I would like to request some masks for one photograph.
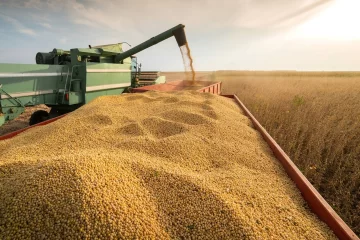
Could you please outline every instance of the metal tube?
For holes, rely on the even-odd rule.
[[[70,51],[66,51],[61,49],[54,48],[52,52],[53,54],[58,56],[65,55],[69,55],[70,53]]]
[[[168,30],[148,40],[134,47],[129,50],[122,53],[116,55],[115,59],[115,63],[123,60],[139,52],[156,44],[169,38],[173,36],[175,36],[176,39],[179,46],[186,44],[186,39],[184,29],[185,25],[180,24],[175,27]]]
[[[36,64],[54,64],[54,59],[55,55],[53,53],[49,53],[39,52],[36,54],[35,61],[36,59]]]

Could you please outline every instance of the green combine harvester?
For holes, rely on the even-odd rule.
[[[16,118],[25,111],[25,107],[43,104],[51,108],[49,113],[43,110],[35,111],[28,122],[32,125],[72,111],[87,103],[98,96],[121,94],[129,89],[148,85],[165,83],[165,76],[159,76],[159,72],[141,72],[141,66],[134,55],[139,52],[173,36],[175,37],[179,47],[186,44],[186,38],[184,30],[185,26],[180,24],[134,47],[127,51],[123,52],[121,43],[85,48],[75,48],[68,51],[54,48],[52,52],[37,52],[36,57],[36,64],[0,64],[0,126],[6,122]]]

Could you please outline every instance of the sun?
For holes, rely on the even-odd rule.
[[[335,0],[330,4],[328,8],[317,14],[312,18],[296,27],[293,33],[296,37],[303,38],[319,39],[336,40],[355,40],[360,39],[360,30],[358,25],[360,22],[360,16],[359,12],[360,6],[360,0]]]

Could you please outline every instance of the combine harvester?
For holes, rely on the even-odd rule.
[[[221,95],[221,82],[194,81],[178,81],[165,83],[165,77],[156,72],[141,72],[135,54],[175,35],[179,47],[187,43],[183,25],[178,25],[125,52],[122,51],[122,43],[117,44],[85,48],[78,48],[67,51],[56,49],[49,53],[37,53],[36,58],[37,65],[15,64],[0,64],[0,125],[15,118],[25,111],[25,107],[44,104],[51,108],[50,114],[44,111],[37,111],[31,117],[29,127],[1,136],[0,140],[9,139],[31,128],[48,124],[55,121],[99,96],[121,94],[125,92],[138,93],[149,91],[171,91],[194,90],[201,92],[208,92]],[[222,95],[225,97],[233,99],[251,120],[254,126],[261,134],[289,176],[293,180],[311,209],[322,221],[326,223],[339,239],[358,239],[355,234],[338,215],[311,184],[270,135],[266,131],[239,99],[236,95]]]
[[[86,48],[77,48],[66,51],[54,48],[52,52],[45,53],[40,51],[36,55],[36,64],[0,64],[0,126],[6,122],[15,118],[24,112],[25,107],[44,104],[51,108],[50,114],[42,110],[35,112],[30,119],[30,125],[70,112],[87,103],[98,96],[120,94],[130,88],[135,88],[154,84],[165,83],[165,77],[156,72],[141,72],[141,64],[137,64],[137,58],[133,55],[175,35],[179,47],[186,44],[186,37],[184,31],[184,25],[178,25],[124,52],[122,48],[122,43]]]

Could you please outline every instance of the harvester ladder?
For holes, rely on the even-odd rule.
[[[77,81],[80,79],[73,79],[73,75],[74,67],[77,67],[81,65],[73,65],[71,69],[70,80],[68,85],[69,74],[68,74],[66,79],[65,84],[64,90],[62,98],[62,103],[64,103],[66,94],[68,92],[70,92],[71,86],[72,81]],[[69,67],[68,70],[69,72]]]
[[[72,85],[72,83],[77,81],[81,81],[82,80],[78,78],[74,79],[73,76],[74,67],[80,67],[80,65],[75,65],[72,67],[71,78],[69,84],[69,92],[70,92]]]
[[[65,103],[64,102],[65,97],[66,93],[67,81],[68,81],[70,70],[69,72],[70,68],[68,66],[67,71],[65,83],[65,85],[62,93],[61,104]],[[61,73],[62,75],[62,72]],[[72,76],[72,73],[71,74]]]

